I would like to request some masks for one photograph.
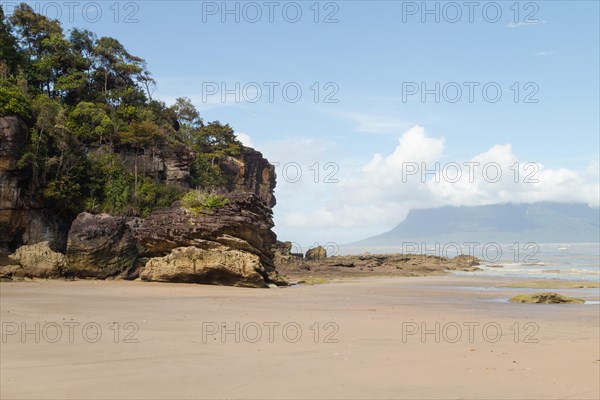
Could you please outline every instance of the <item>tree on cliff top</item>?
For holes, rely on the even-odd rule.
[[[186,146],[196,154],[189,182],[192,187],[216,187],[228,185],[227,178],[219,166],[218,159],[240,153],[242,147],[230,126],[216,121],[205,126],[199,113],[188,98],[178,98],[174,106],[168,107],[162,102],[151,99],[156,84],[143,59],[130,53],[118,39],[98,36],[87,30],[74,29],[65,34],[59,22],[36,13],[28,4],[20,3],[8,20],[0,7],[0,116],[17,115],[27,123],[30,129],[26,148],[19,162],[29,181],[29,194],[42,205],[76,213],[82,210],[144,215],[159,207],[164,207],[181,195],[181,189],[168,187],[162,181],[153,161],[151,171],[139,170],[138,156],[151,157]],[[123,160],[133,152],[136,157],[132,167]]]
[[[16,38],[12,35],[11,28],[6,20],[2,6],[0,5],[0,64],[4,64],[7,70],[3,75],[16,74],[18,71],[18,67],[22,61],[22,57],[17,48],[17,43]]]
[[[182,140],[187,144],[191,145],[193,142],[195,134],[198,130],[204,126],[203,121],[198,111],[189,98],[185,97],[178,97],[176,100],[174,105],[170,107],[176,116],[178,124],[178,131]]]

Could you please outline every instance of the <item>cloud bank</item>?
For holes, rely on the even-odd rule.
[[[327,187],[329,193],[323,200],[301,205],[295,209],[287,208],[277,222],[291,228],[338,228],[391,227],[402,221],[410,209],[438,207],[448,205],[464,206],[505,203],[530,203],[542,201],[571,202],[585,203],[595,207],[599,206],[600,188],[598,181],[598,161],[592,161],[586,171],[578,172],[564,168],[552,169],[532,160],[519,160],[510,144],[498,144],[483,152],[463,160],[449,160],[444,156],[445,138],[428,137],[422,126],[414,126],[401,135],[395,148],[387,154],[377,154],[353,173],[341,178],[339,183]]]

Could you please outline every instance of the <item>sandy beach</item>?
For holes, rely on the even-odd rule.
[[[0,283],[2,319],[1,398],[156,399],[179,398],[463,398],[516,399],[529,398],[594,399],[599,397],[600,343],[598,305],[534,305],[506,303],[508,296],[533,290],[500,287],[515,280],[447,276],[414,278],[376,277],[332,284],[274,289],[246,289],[212,286],[112,281],[42,281]],[[598,301],[598,289],[566,289],[559,292]]]

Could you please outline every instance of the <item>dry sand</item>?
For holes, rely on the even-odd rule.
[[[349,282],[264,290],[193,285],[111,281],[41,281],[0,284],[2,328],[0,398],[89,399],[246,398],[317,398],[321,399],[382,398],[596,399],[600,397],[600,362],[599,305],[541,305],[513,304],[503,301],[513,295],[537,290],[505,288],[515,280],[448,276],[413,278],[366,278]],[[598,288],[556,290],[560,293],[598,301]],[[225,337],[210,333],[224,323],[230,331]],[[421,323],[433,333],[407,335],[409,330],[422,329]],[[32,331],[22,338],[22,327]],[[59,327],[63,336],[56,337]]]

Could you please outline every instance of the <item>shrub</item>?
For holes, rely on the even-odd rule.
[[[155,210],[168,207],[175,201],[181,198],[182,189],[176,186],[171,186],[156,182],[146,176],[138,185],[134,199],[137,213],[143,217],[147,217],[149,215]]]
[[[98,206],[100,211],[120,215],[132,215],[146,217],[157,209],[168,207],[174,202],[181,198],[183,191],[180,187],[166,185],[147,177],[140,177],[136,186],[134,174],[127,170],[116,154],[111,153],[96,154],[91,157],[91,171],[88,181],[90,196],[87,202],[87,210],[95,212]]]
[[[182,199],[182,206],[195,216],[217,209],[221,208],[230,203],[229,199],[215,193],[192,190],[187,193]]]
[[[191,167],[189,182],[191,187],[196,188],[202,188],[207,189],[227,186],[228,182],[227,176],[223,172],[218,165],[214,163],[203,153],[197,153],[194,162]]]

